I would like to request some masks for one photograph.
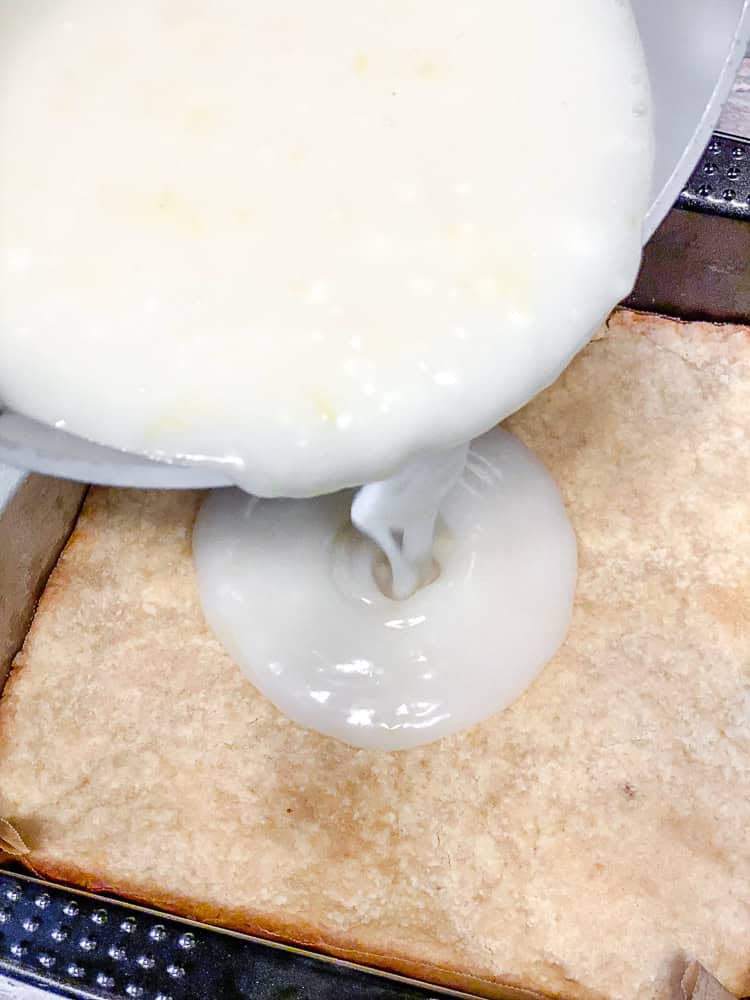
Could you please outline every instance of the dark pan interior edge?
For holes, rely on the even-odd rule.
[[[688,320],[739,323],[750,323],[750,139],[716,132],[673,211],[667,217],[645,249],[642,267],[635,289],[625,303],[627,307]]]

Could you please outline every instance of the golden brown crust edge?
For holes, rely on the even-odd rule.
[[[286,924],[273,918],[245,910],[214,907],[190,897],[165,894],[158,886],[117,883],[100,878],[86,871],[32,854],[22,859],[22,864],[34,876],[94,893],[104,893],[143,906],[156,909],[207,925],[221,928],[346,961],[378,971],[395,974],[427,985],[462,991],[491,1000],[606,1000],[605,995],[588,990],[573,980],[569,980],[569,991],[544,994],[507,981],[495,981],[468,976],[459,970],[415,961],[396,954],[373,953],[364,949],[355,949],[332,936],[321,937],[312,925]]]

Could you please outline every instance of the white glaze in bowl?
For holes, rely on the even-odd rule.
[[[647,239],[671,207],[700,156],[730,88],[750,34],[750,0],[662,0],[658,5],[649,0],[633,0],[651,74],[656,113],[657,163],[651,207],[645,219],[644,234]],[[224,485],[229,481],[215,468],[157,462],[95,445],[7,412],[0,415],[0,459],[17,466],[82,481],[153,488],[196,488]]]

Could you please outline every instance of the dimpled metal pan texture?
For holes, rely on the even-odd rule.
[[[322,960],[298,951],[276,947],[242,936],[222,932],[107,899],[68,891],[23,875],[0,871],[0,976],[7,976],[5,988],[0,977],[0,996],[23,997],[20,987],[11,993],[10,982],[22,983],[63,996],[125,1000],[353,1000],[425,1000],[438,994],[405,981],[373,974],[343,962]]]

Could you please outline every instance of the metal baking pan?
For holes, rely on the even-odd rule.
[[[250,937],[197,924],[110,898],[83,893],[33,878],[13,867],[0,869],[0,1000],[38,1000],[49,995],[112,1000],[354,1000],[422,1000],[443,996],[466,996]],[[640,278],[626,306],[688,319],[750,322],[750,139],[725,131],[717,133],[675,207],[647,246]],[[86,489],[81,485],[0,468],[0,691],[14,655],[22,643],[40,591],[74,525]]]
[[[667,217],[645,249],[642,268],[635,290],[626,303],[629,307],[687,319],[747,323],[750,319],[750,139],[718,131],[713,137],[704,156],[683,192],[675,208]]]
[[[35,1000],[51,995],[109,1000],[344,1000],[422,1000],[443,996],[467,996],[242,935],[204,926],[109,898],[79,892],[33,878],[14,868],[0,868],[0,999]],[[717,132],[675,208],[647,246],[638,285],[626,305],[688,319],[750,321],[750,139]],[[38,475],[26,475],[0,467],[0,690],[29,624],[37,598],[58,555],[73,528],[86,487]]]
[[[462,997],[466,994],[427,988],[400,977],[376,974],[354,965],[183,920],[140,907],[56,886],[18,873],[0,870],[0,996],[23,998],[22,992],[11,992],[12,984],[23,984],[55,995],[103,1000],[262,1000],[435,1000],[440,996]]]

